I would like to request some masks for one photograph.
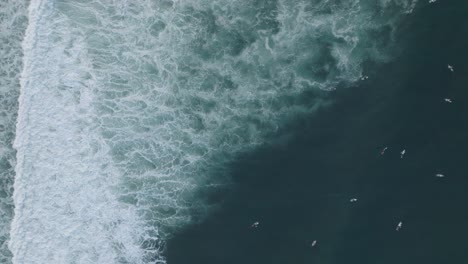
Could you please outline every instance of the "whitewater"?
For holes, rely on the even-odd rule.
[[[17,117],[18,99],[20,87],[19,80],[22,67],[22,51],[21,44],[27,24],[27,11],[28,1],[17,0],[19,1],[0,1],[0,109],[0,263],[11,263],[11,253],[8,249],[8,244],[10,229],[10,224],[13,214],[14,209],[12,195],[13,191],[14,169],[16,162],[15,158],[16,154],[12,146],[15,135],[15,126]]]
[[[255,1],[199,0],[184,1],[160,0],[122,1],[112,0],[32,0],[29,4],[12,1],[6,5],[15,6],[23,16],[23,27],[17,27],[15,54],[1,55],[17,58],[11,66],[19,73],[11,76],[20,85],[1,86],[8,90],[11,108],[1,125],[10,127],[10,138],[2,141],[9,168],[0,168],[9,180],[0,187],[7,190],[1,203],[10,213],[2,215],[1,238],[6,246],[1,251],[2,259],[16,263],[164,263],[164,242],[184,226],[201,220],[219,205],[209,195],[229,185],[229,173],[224,166],[236,156],[273,141],[291,120],[333,103],[328,91],[349,86],[364,79],[366,63],[382,63],[391,59],[396,49],[393,45],[399,22],[416,7],[416,1],[404,0],[343,1],[321,0],[259,0]],[[16,132],[11,146],[16,115]],[[10,196],[14,174],[14,194]],[[10,12],[8,16],[21,16]]]

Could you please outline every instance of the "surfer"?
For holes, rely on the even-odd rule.
[[[389,148],[387,147],[385,147],[381,150],[380,155],[384,155],[386,150]]]
[[[352,203],[357,202],[357,198],[351,198],[350,201]]]
[[[399,231],[402,227],[402,222],[400,221],[397,226],[396,229],[396,231]]]
[[[400,154],[401,154],[400,158],[401,156],[401,160],[404,156],[406,152],[405,148],[404,150],[402,150]]]
[[[443,100],[449,103],[452,103],[452,100],[449,98],[446,98]]]
[[[448,65],[448,69],[452,72],[454,72],[454,67],[450,65]]]
[[[258,221],[254,222],[251,226],[251,228],[257,228],[259,224],[259,222]]]
[[[438,174],[435,175],[435,176],[440,178],[445,177],[443,174],[438,173]]]
[[[315,247],[317,243],[317,240],[315,240],[311,243],[311,247]]]

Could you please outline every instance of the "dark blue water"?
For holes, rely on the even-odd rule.
[[[394,61],[383,65],[366,65],[371,78],[352,87],[327,94],[336,102],[331,106],[303,119],[294,121],[278,138],[282,143],[241,156],[231,166],[234,185],[231,192],[219,194],[215,198],[223,201],[222,207],[202,223],[185,228],[169,241],[166,252],[168,263],[174,264],[215,263],[269,264],[280,263],[357,263],[361,264],[412,263],[465,263],[468,259],[466,239],[468,232],[468,107],[468,2],[463,0],[441,0],[431,5],[419,5],[401,27],[398,35],[401,51]],[[388,149],[383,157],[378,154],[385,145]],[[403,223],[401,231],[394,231],[399,221]],[[249,226],[258,220],[261,224],[255,229]],[[447,64],[454,65],[454,73],[447,70]],[[445,103],[443,98],[452,98],[453,104]],[[407,152],[402,160],[399,154],[404,148]],[[355,204],[348,201],[353,197],[359,199]],[[444,173],[444,178],[434,177],[438,173]],[[318,244],[312,248],[311,244],[315,239]],[[285,144],[284,135],[291,139]]]

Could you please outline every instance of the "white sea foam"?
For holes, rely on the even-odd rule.
[[[14,145],[17,150],[17,159],[14,200],[15,204],[15,216],[11,230],[11,240],[9,246],[14,256],[13,263],[117,263],[123,259],[131,263],[143,263],[140,256],[144,254],[138,242],[138,231],[143,229],[136,224],[134,209],[119,202],[111,189],[118,179],[106,155],[107,147],[100,143],[96,125],[92,124],[93,109],[90,104],[92,100],[93,77],[87,71],[86,51],[81,49],[82,41],[79,35],[68,34],[67,21],[59,16],[55,17],[55,9],[52,1],[33,1],[30,6],[29,13],[30,22],[23,45],[24,53],[24,70],[22,76],[16,139]]]
[[[371,42],[375,34],[392,39],[382,28],[391,27],[407,6],[354,1],[332,4],[328,1],[258,1],[249,4],[244,1],[211,0],[177,1],[165,0],[132,2],[128,1],[104,1],[38,0],[31,3],[27,36],[23,44],[25,56],[16,140],[17,158],[15,189],[15,218],[12,225],[10,246],[16,263],[155,263],[165,261],[160,255],[161,241],[180,227],[202,218],[210,208],[207,197],[212,189],[226,183],[225,174],[219,170],[233,155],[261,144],[291,117],[311,112],[328,103],[318,93],[360,79],[364,60],[383,60],[390,44],[382,45]]]
[[[13,217],[13,202],[12,198],[15,160],[15,152],[12,146],[16,121],[18,94],[19,96],[19,77],[21,69],[21,58],[22,56],[21,43],[27,24],[27,1],[19,0],[17,1],[1,1],[0,4],[0,113],[0,263],[11,263],[11,254],[7,247],[7,243],[9,238],[10,224]]]

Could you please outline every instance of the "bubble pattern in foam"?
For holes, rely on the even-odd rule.
[[[12,197],[13,189],[15,158],[16,154],[12,146],[16,121],[18,104],[17,103],[19,92],[19,77],[22,66],[21,61],[22,56],[21,43],[27,24],[27,18],[26,14],[28,1],[17,0],[19,1],[1,1],[0,4],[0,108],[0,263],[11,263],[11,254],[8,249],[7,244],[9,237],[10,223],[13,217],[13,201]]]
[[[411,1],[258,0],[254,1],[201,0],[185,1],[158,0],[132,1],[92,0],[43,0],[33,2],[30,7],[30,22],[23,47],[25,54],[20,107],[15,145],[18,151],[17,178],[15,184],[15,215],[10,246],[16,263],[154,263],[165,262],[160,255],[161,241],[180,227],[202,218],[210,210],[209,193],[228,181],[221,167],[236,154],[262,144],[292,117],[307,113],[329,102],[317,95],[322,90],[331,90],[359,79],[362,74],[362,63],[367,60],[384,61],[390,58],[395,26],[402,14],[415,8]]]
[[[226,179],[213,179],[216,168],[234,154],[263,143],[267,135],[274,132],[285,120],[302,113],[308,113],[327,101],[317,96],[317,89],[332,90],[340,84],[356,81],[362,74],[361,63],[366,60],[387,61],[394,32],[394,25],[401,15],[415,7],[408,1],[257,1],[246,3],[242,1],[147,1],[148,5],[124,4],[112,9],[103,9],[93,15],[98,18],[115,18],[111,20],[98,19],[99,28],[107,28],[104,32],[89,26],[90,55],[101,86],[97,89],[99,121],[106,145],[110,147],[114,164],[121,170],[123,181],[119,191],[122,195],[122,201],[136,206],[139,213],[149,222],[148,226],[159,227],[160,234],[164,235],[202,215],[208,206],[202,195],[214,185],[222,184]],[[88,12],[82,7],[77,7],[78,12]],[[73,10],[68,4],[63,10]],[[375,36],[385,40],[374,41]]]
[[[141,263],[142,250],[136,239],[144,228],[138,226],[134,209],[119,203],[111,188],[118,180],[118,172],[114,171],[107,154],[108,149],[100,143],[99,125],[92,122],[95,115],[92,105],[95,83],[84,42],[84,37],[77,28],[72,28],[66,18],[56,8],[57,1],[32,1],[29,10],[30,21],[23,44],[24,56],[24,68],[22,74],[17,127],[17,133],[14,145],[17,150],[17,160],[14,198],[15,206],[15,216],[12,223],[9,247],[13,254],[13,263]]]

